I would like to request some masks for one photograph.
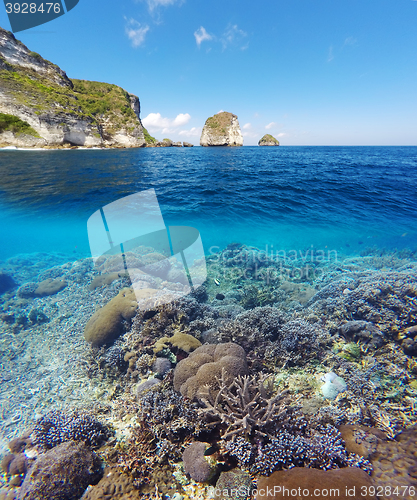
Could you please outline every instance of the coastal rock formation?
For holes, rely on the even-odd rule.
[[[188,142],[183,142],[183,147],[193,147],[193,144],[192,144]]]
[[[200,146],[243,146],[243,140],[237,116],[228,112],[221,112],[207,119],[203,128],[200,140]]]
[[[278,146],[280,145],[278,140],[271,135],[270,134],[266,134],[259,140],[258,145],[261,146]]]
[[[140,105],[138,97],[115,85],[83,80],[70,80],[64,71],[54,64],[42,58],[39,54],[32,52],[10,32],[0,28],[0,145],[4,146],[37,147],[63,145],[109,147],[137,147],[144,146],[152,139],[144,128],[139,117]]]

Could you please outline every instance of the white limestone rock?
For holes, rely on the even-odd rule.
[[[0,113],[14,116],[30,125],[39,137],[15,134],[7,130],[0,134],[0,145],[4,146],[35,147],[71,145],[89,147],[97,146],[118,147],[140,147],[146,145],[143,126],[140,119],[140,105],[138,97],[128,93],[119,87],[95,82],[81,82],[89,85],[103,86],[117,90],[119,96],[124,96],[121,100],[127,109],[131,108],[133,112],[123,114],[119,106],[100,114],[93,115],[81,106],[80,95],[76,90],[77,80],[71,81],[63,70],[56,65],[44,59],[38,54],[31,51],[10,32],[0,28]]]
[[[258,145],[261,146],[278,146],[280,145],[278,140],[270,134],[266,134],[259,140]]]
[[[243,140],[237,116],[228,112],[221,112],[207,119],[203,128],[200,140],[200,146],[243,146]]]

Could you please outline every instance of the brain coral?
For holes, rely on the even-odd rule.
[[[183,396],[193,400],[198,395],[199,389],[204,386],[208,386],[213,389],[218,388],[218,379],[220,379],[223,369],[226,383],[230,383],[239,375],[246,375],[248,372],[245,352],[243,348],[235,343],[230,342],[222,344],[209,344],[200,346],[187,357],[179,362],[175,369],[173,382],[175,390],[180,391]]]
[[[103,307],[94,313],[86,325],[84,332],[84,338],[94,346],[101,346],[110,343],[123,333],[123,324],[124,320],[129,320],[133,318],[137,310],[137,303],[135,294],[132,289],[122,289],[119,294]]]

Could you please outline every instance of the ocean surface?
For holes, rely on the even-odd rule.
[[[86,223],[89,216],[101,207],[127,195],[154,187],[166,225],[186,225],[196,227],[200,232],[206,254],[224,247],[231,242],[245,243],[267,251],[318,249],[328,249],[355,253],[368,246],[392,249],[417,249],[417,147],[352,147],[206,148],[180,148],[115,150],[25,151],[0,151],[0,227],[2,238],[0,261],[20,253],[43,252],[59,252],[79,258],[90,255]]]

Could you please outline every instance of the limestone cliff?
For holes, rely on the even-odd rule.
[[[243,140],[237,116],[228,112],[221,112],[207,119],[203,128],[200,140],[200,146],[243,146]]]
[[[266,134],[259,140],[258,145],[261,146],[279,146],[279,141],[271,135],[270,134]]]
[[[39,54],[32,52],[11,33],[0,27],[0,111],[4,120],[0,124],[0,145],[33,146],[56,146],[66,144],[83,146],[130,147],[145,146],[150,137],[140,120],[140,105],[138,97],[115,85],[83,80],[70,80],[58,66],[42,58]],[[9,126],[14,117],[20,118]],[[21,129],[18,124],[21,120],[24,125]]]

